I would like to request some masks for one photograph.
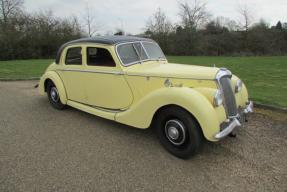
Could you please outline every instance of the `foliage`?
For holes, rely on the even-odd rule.
[[[223,55],[232,56],[269,55],[286,55],[287,51],[287,23],[281,23],[280,21],[274,26],[269,26],[263,19],[258,23],[253,23],[252,11],[246,6],[241,7],[238,11],[240,15],[240,21],[238,22],[226,18],[218,17],[213,20],[208,12],[205,4],[198,0],[194,0],[192,4],[186,2],[179,2],[179,8],[180,24],[172,24],[161,9],[158,9],[154,15],[148,20],[145,34],[144,35],[153,39],[159,43],[164,52],[170,55],[204,55],[219,56]],[[164,30],[164,26],[168,26],[168,30]]]
[[[270,26],[263,20],[257,23],[254,22],[250,9],[246,6],[240,7],[238,11],[240,17],[238,22],[222,17],[212,18],[207,9],[206,4],[199,0],[195,0],[185,1],[178,1],[179,11],[179,23],[172,23],[164,12],[160,8],[148,19],[143,36],[151,38],[158,42],[165,53],[169,55],[183,55],[238,56],[286,55],[287,51],[287,23],[279,21],[275,26]],[[84,12],[84,19],[86,34],[82,29],[76,17],[61,18],[55,17],[51,11],[32,13],[27,13],[23,8],[24,0],[0,0],[0,60],[26,59],[35,58],[54,58],[59,47],[65,42],[85,36],[92,36],[99,28],[98,21],[96,24],[92,11],[87,8]],[[122,29],[118,29],[112,34],[121,35],[126,34]]]
[[[18,0],[0,0],[1,5],[9,6],[12,2],[13,6],[8,9],[10,11],[2,12],[0,14],[0,60],[24,59],[33,58],[48,58],[55,57],[57,49],[64,43],[70,40],[79,38],[82,34],[77,18],[74,17],[62,19],[55,17],[51,11],[29,14],[22,10],[22,5],[23,1]],[[6,5],[2,3],[6,1]]]

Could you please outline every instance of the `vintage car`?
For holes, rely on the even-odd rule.
[[[240,127],[246,114],[252,112],[253,104],[248,98],[247,89],[240,79],[224,68],[206,67],[169,63],[158,44],[151,39],[125,36],[85,38],[66,43],[59,50],[55,62],[50,65],[40,80],[39,89],[41,94],[47,93],[51,105],[57,109],[64,109],[67,105],[92,114],[140,129],[154,128],[161,143],[170,153],[181,158],[187,158],[197,153],[204,139],[216,142],[229,135],[234,133],[237,127]]]

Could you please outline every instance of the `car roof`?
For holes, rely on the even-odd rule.
[[[59,48],[56,58],[56,62],[57,64],[59,63],[62,52],[67,46],[84,43],[93,43],[111,45],[116,45],[116,44],[132,42],[139,41],[144,41],[155,42],[152,40],[147,38],[143,38],[134,36],[99,36],[95,37],[83,38],[71,41],[66,43]]]
[[[112,45],[120,43],[130,42],[139,41],[154,41],[150,39],[133,36],[98,36],[96,37],[82,38],[80,39],[68,42],[68,44],[85,43],[96,43]]]

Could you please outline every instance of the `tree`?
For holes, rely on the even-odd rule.
[[[208,20],[210,16],[210,15],[207,11],[206,7],[206,3],[203,2],[199,0],[192,0],[194,1],[190,4],[186,1],[179,2],[179,6],[180,10],[179,14],[181,18],[181,22],[184,28],[194,28],[196,29],[203,26]]]
[[[156,12],[153,15],[153,16],[148,19],[146,26],[146,30],[145,35],[146,35],[153,39],[157,41],[164,50],[168,53],[169,47],[168,36],[171,32],[173,29],[173,27],[171,23],[163,11],[159,8],[158,8]]]
[[[246,5],[241,5],[240,7],[239,5],[238,11],[240,15],[239,25],[242,30],[243,30],[241,44],[243,52],[246,52],[244,53],[249,54],[248,52],[250,51],[249,47],[249,39],[248,35],[249,29],[251,26],[253,22],[253,15],[251,9]]]
[[[237,22],[231,19],[225,17],[219,16],[221,17],[216,17],[213,21],[220,25],[220,26],[225,27],[230,31],[235,31],[239,30],[239,26]]]
[[[277,23],[275,28],[278,30],[282,31],[283,27],[281,21],[277,21],[279,22]]]
[[[14,15],[20,11],[24,2],[23,0],[0,0],[0,10],[1,14],[0,16],[4,23],[5,24],[7,24],[9,17],[12,17],[10,16]]]
[[[92,37],[100,28],[100,26],[96,21],[95,17],[91,11],[89,6],[87,3],[86,7],[85,14],[83,17],[85,25],[87,29],[87,33],[89,37]]]
[[[242,29],[246,32],[248,32],[249,29],[253,22],[253,15],[251,10],[247,5],[243,5],[239,7],[238,11],[240,15],[240,19],[239,23]]]
[[[166,34],[172,31],[172,26],[171,22],[167,18],[164,12],[159,8],[158,8],[156,12],[153,15],[148,21],[146,25],[146,30],[152,33],[162,34]]]
[[[280,37],[279,31],[270,29],[269,24],[264,20],[262,18],[259,22],[254,24],[249,30],[248,37],[249,35],[248,44],[248,48],[250,52],[256,55],[276,54],[280,53],[280,47],[279,43],[276,42],[278,37]]]

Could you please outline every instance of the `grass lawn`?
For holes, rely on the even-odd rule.
[[[287,107],[287,56],[281,57],[197,57],[185,56],[179,57],[175,56],[171,56],[168,58],[170,62],[199,65],[210,66],[214,64],[218,67],[225,67],[232,71],[235,75],[241,78],[247,86],[249,93],[250,97],[255,101],[259,103],[267,104],[275,106]]]
[[[5,61],[0,61],[0,79],[19,79],[36,78],[41,76],[44,72],[48,65],[54,61],[52,60],[48,60],[44,59],[42,60],[25,60]]]
[[[196,65],[213,66],[214,63],[218,67],[225,67],[231,70],[236,75],[240,77],[247,85],[251,98],[258,103],[262,103],[276,106],[287,107],[287,57],[204,57],[182,56],[168,56],[169,62],[175,63],[192,64]],[[18,79],[22,79],[41,76],[46,68],[53,60],[21,60],[17,61],[0,61],[0,78]]]

